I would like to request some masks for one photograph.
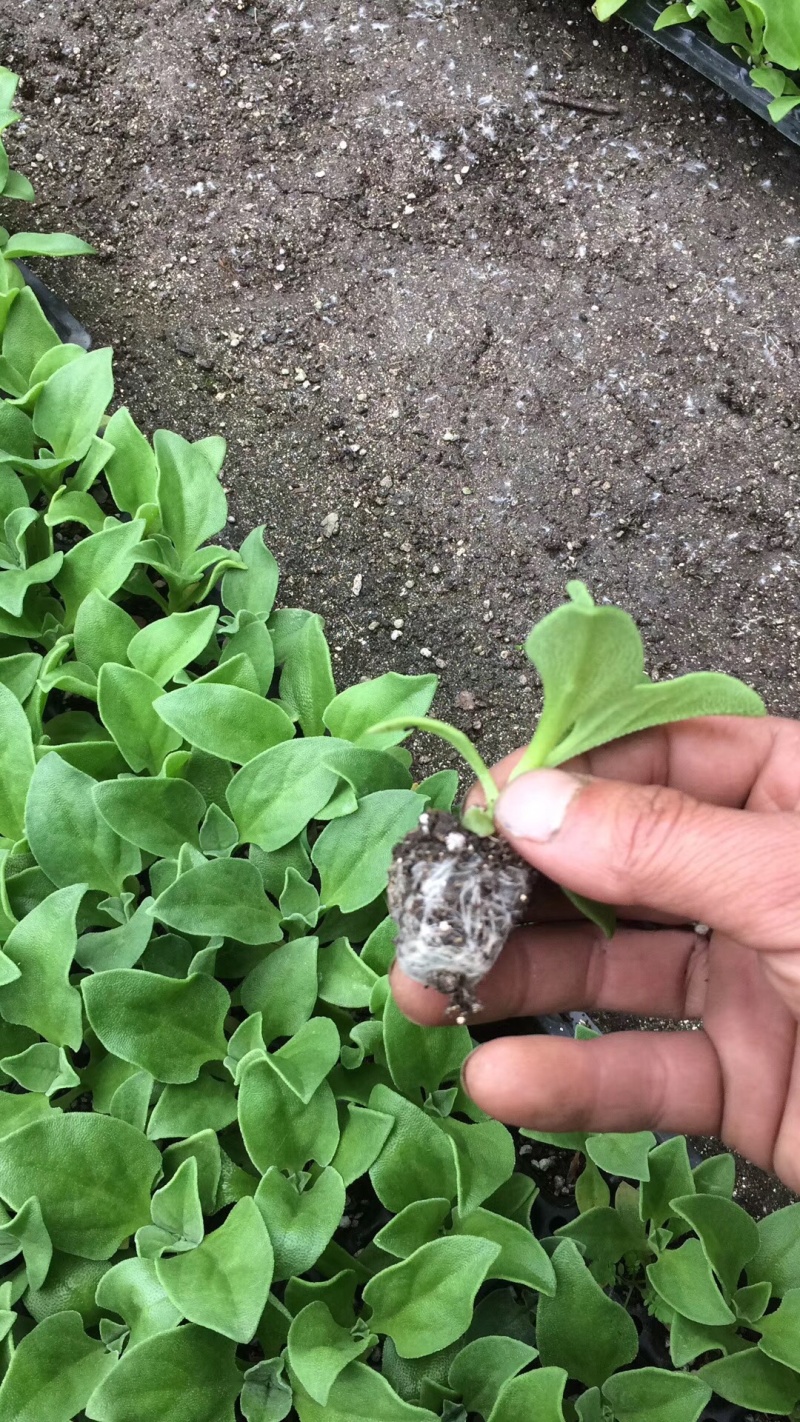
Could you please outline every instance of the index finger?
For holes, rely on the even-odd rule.
[[[790,724],[776,717],[753,718],[721,716],[700,718],[647,729],[596,748],[563,764],[563,769],[604,779],[668,786],[704,802],[728,808],[744,807],[773,749],[781,728]],[[521,749],[502,759],[491,771],[500,788],[504,787],[523,753]],[[482,804],[480,787],[471,788],[465,804]]]

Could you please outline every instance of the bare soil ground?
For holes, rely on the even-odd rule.
[[[103,260],[41,268],[101,343],[117,347],[118,392],[143,427],[228,435],[232,539],[261,521],[284,570],[283,598],[325,613],[340,685],[388,669],[441,671],[439,713],[465,726],[491,759],[527,737],[536,710],[536,688],[520,647],[531,622],[560,599],[569,576],[630,609],[642,628],[656,676],[709,666],[748,678],[778,713],[798,712],[798,519],[799,152],[623,26],[600,29],[581,0],[257,0],[51,0],[7,0],[0,18],[0,54],[23,75],[24,121],[10,137],[16,158],[39,189],[33,223],[76,231],[97,243]],[[551,93],[618,107],[618,114],[572,111],[540,97]],[[747,1190],[756,1212],[779,1201],[766,1181]],[[420,746],[423,767],[440,763],[441,751]]]

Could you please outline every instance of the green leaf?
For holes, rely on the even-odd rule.
[[[157,1148],[129,1124],[99,1114],[50,1112],[6,1137],[0,1157],[0,1196],[17,1210],[34,1194],[39,1200],[48,1232],[56,1248],[90,1259],[110,1258],[125,1238],[149,1218],[150,1187],[161,1162]],[[81,1181],[80,1193],[74,1194],[74,1181]]]
[[[761,1319],[770,1301],[772,1292],[771,1286],[766,1280],[760,1283],[742,1287],[736,1290],[732,1303],[738,1319],[748,1323],[754,1323]]]
[[[108,1051],[150,1073],[156,1080],[168,1083],[186,1083],[197,1079],[202,1064],[211,1060],[222,1060],[226,1051],[223,1024],[230,1005],[229,995],[220,983],[202,973],[186,979],[173,979],[139,969],[118,969],[83,978],[81,988],[88,1018],[94,1032]]]
[[[182,1315],[171,1302],[158,1279],[155,1261],[141,1258],[127,1258],[116,1264],[105,1273],[97,1286],[96,1303],[106,1313],[114,1313],[123,1319],[130,1331],[130,1347],[153,1335],[173,1328],[181,1321]]]
[[[56,456],[78,461],[85,454],[112,397],[114,388],[111,366],[112,352],[110,348],[103,348],[61,367],[47,381],[36,404],[33,419],[34,433],[51,448]]]
[[[17,1094],[0,1090],[0,1141],[41,1116],[49,1113],[50,1108],[49,1103],[44,1096],[31,1093]]]
[[[197,790],[186,781],[166,778],[144,778],[140,779],[122,779],[98,784],[94,791],[94,799],[102,817],[115,833],[148,853],[163,858],[177,857],[184,843],[199,847],[199,824],[206,811],[205,803]]]
[[[450,1211],[450,1202],[443,1198],[419,1200],[408,1205],[379,1230],[373,1241],[382,1250],[400,1259],[408,1258],[420,1247],[436,1238]]]
[[[13,235],[6,244],[3,250],[4,257],[8,260],[37,256],[58,257],[81,255],[95,255],[95,248],[81,239],[65,232],[41,233],[20,232]]]
[[[268,617],[273,607],[279,579],[279,573],[276,561],[264,542],[264,524],[252,530],[240,547],[239,557],[246,566],[246,571],[230,570],[225,573],[222,582],[222,602],[226,609],[234,615],[242,611],[248,611],[262,618]]]
[[[378,1422],[438,1422],[435,1413],[402,1400],[384,1377],[363,1363],[356,1361],[349,1364],[333,1383],[324,1406],[314,1401],[297,1380],[293,1389],[295,1406],[300,1422]]]
[[[539,1422],[563,1422],[562,1399],[568,1376],[560,1367],[541,1367],[536,1370],[511,1379],[504,1384],[489,1417],[489,1422],[530,1422],[534,1418]]]
[[[373,971],[351,947],[346,938],[340,938],[322,948],[319,955],[319,996],[323,1001],[346,1008],[361,1009],[369,1006],[373,989],[379,978]]]
[[[252,969],[243,982],[240,991],[242,1005],[248,1013],[261,1012],[264,1042],[268,1045],[278,1036],[293,1036],[311,1016],[317,997],[317,938],[304,937],[277,948]]]
[[[0,658],[0,684],[9,689],[20,703],[24,703],[34,689],[43,660],[41,656],[32,652],[26,652]],[[5,727],[5,717],[3,723]]]
[[[424,1244],[408,1258],[383,1270],[364,1286],[363,1301],[372,1311],[368,1326],[375,1332],[390,1335],[400,1357],[412,1358],[424,1356],[447,1346],[461,1336],[470,1323],[476,1293],[489,1273],[500,1251],[498,1246],[485,1239],[448,1237]]]
[[[534,1361],[537,1356],[536,1349],[514,1338],[490,1336],[471,1341],[460,1351],[450,1367],[448,1378],[449,1385],[461,1396],[468,1411],[488,1417],[504,1384]]]
[[[245,689],[267,696],[270,690],[274,669],[274,654],[270,635],[265,625],[252,614],[240,613],[239,618],[239,628],[226,640],[216,672],[217,680],[239,685]]]
[[[695,1190],[699,1193],[717,1194],[730,1199],[734,1191],[736,1179],[736,1168],[733,1156],[729,1154],[721,1154],[701,1160],[693,1169],[692,1174]]]
[[[311,614],[293,639],[280,676],[279,690],[281,699],[298,718],[304,737],[323,736],[325,731],[324,713],[335,697],[336,691],[331,668],[330,652],[324,635],[322,618]]]
[[[575,1184],[575,1198],[578,1209],[582,1214],[594,1208],[608,1206],[610,1201],[610,1189],[605,1179],[591,1159],[587,1158],[584,1167]]]
[[[0,681],[0,794],[0,833],[13,841],[23,837],[25,804],[35,764],[30,725],[17,696]]]
[[[137,632],[127,648],[128,659],[133,666],[163,687],[181,670],[197,659],[207,647],[218,619],[218,610],[212,606],[159,618]]]
[[[506,1127],[494,1120],[467,1124],[450,1117],[442,1122],[442,1129],[449,1138],[456,1172],[458,1207],[462,1214],[468,1214],[480,1205],[512,1175],[516,1159],[513,1138]]]
[[[128,578],[134,565],[144,526],[142,519],[106,528],[101,532],[82,539],[73,546],[65,556],[61,570],[53,581],[65,605],[67,626],[73,626],[79,609],[84,599],[94,591],[110,598]],[[81,367],[85,362],[77,362],[66,371]]]
[[[556,1236],[571,1239],[582,1245],[589,1259],[600,1264],[616,1264],[629,1250],[631,1242],[623,1215],[619,1210],[600,1205],[587,1210],[555,1231]],[[651,1253],[646,1247],[646,1239],[642,1228],[641,1235],[647,1258]]]
[[[714,673],[692,673],[669,682],[652,683],[645,674],[641,639],[632,617],[616,607],[596,606],[581,583],[570,583],[567,588],[571,601],[554,610],[534,627],[525,644],[526,653],[538,670],[544,689],[544,708],[531,746],[515,769],[515,775],[542,765],[557,765],[596,746],[648,727],[702,715],[764,715],[764,706],[757,694],[731,677]]]
[[[292,1410],[292,1389],[283,1377],[283,1363],[277,1359],[269,1359],[256,1364],[245,1373],[239,1404],[246,1422],[282,1422]]]
[[[329,763],[333,760],[335,751],[348,748],[346,743],[325,736],[282,743],[264,752],[239,770],[228,786],[227,799],[243,843],[255,844],[265,851],[277,850],[293,841],[326,804],[337,787],[339,775]]]
[[[147,1135],[154,1140],[165,1138],[183,1138],[203,1130],[221,1131],[237,1119],[237,1111],[235,1091],[231,1083],[201,1072],[199,1078],[191,1083],[165,1086],[151,1114],[147,1128]]]
[[[780,1298],[790,1290],[800,1286],[800,1203],[795,1203],[769,1214],[757,1223],[759,1240],[758,1251],[747,1267],[748,1283],[755,1283],[767,1280],[771,1285],[773,1294]]]
[[[288,1179],[278,1168],[267,1169],[256,1191],[255,1200],[267,1227],[274,1252],[274,1278],[278,1281],[301,1275],[312,1269],[332,1238],[341,1220],[345,1205],[345,1189],[343,1179],[332,1167],[324,1168],[315,1182],[300,1192],[296,1181]]]
[[[800,1397],[800,1375],[769,1358],[758,1348],[749,1348],[729,1356],[714,1360],[700,1368],[697,1375],[722,1397],[741,1408],[755,1410],[775,1416],[791,1414]]]
[[[156,499],[157,481],[157,468],[155,458],[148,442],[138,429],[126,407],[121,407],[111,416],[105,431],[105,438],[113,447],[115,451],[105,468],[105,475],[115,503],[119,510],[134,517],[140,507],[154,503]]]
[[[376,1161],[394,1124],[393,1118],[381,1112],[351,1103],[347,1105],[347,1119],[343,1125],[339,1142],[331,1163],[333,1167],[342,1177],[346,1188],[365,1174]]]
[[[185,740],[210,754],[242,764],[252,761],[263,752],[283,742],[291,740],[294,735],[294,724],[278,705],[239,687],[202,680],[161,697],[156,704],[157,714]]]
[[[225,441],[217,437],[191,444],[173,432],[156,430],[153,441],[158,470],[157,497],[164,531],[175,545],[179,560],[183,562],[214,534],[224,527],[227,514],[227,502],[218,477],[225,453]]]
[[[592,1276],[573,1240],[562,1240],[551,1257],[556,1278],[556,1296],[541,1295],[537,1311],[537,1339],[542,1367],[563,1367],[571,1377],[589,1387],[602,1384],[614,1372],[634,1360],[639,1350],[638,1335],[633,1320],[621,1305],[608,1298]]]
[[[762,1353],[800,1374],[800,1287],[786,1292],[777,1310],[760,1319],[755,1328],[761,1335],[758,1345]]]
[[[291,931],[315,926],[319,915],[319,896],[315,887],[296,869],[290,866],[286,872],[286,876],[279,900],[279,905],[282,922],[288,925]],[[357,1005],[368,1005],[369,993],[365,1001]],[[338,942],[346,945],[346,939]],[[359,970],[361,963],[356,959]],[[363,995],[363,978],[361,989]]]
[[[677,1196],[685,1197],[693,1193],[695,1188],[685,1136],[674,1136],[658,1144],[648,1154],[649,1179],[643,1182],[640,1195],[640,1211],[642,1220],[649,1220],[658,1228],[674,1215],[669,1203]]]
[[[317,1402],[324,1406],[327,1402],[332,1385],[346,1366],[372,1347],[377,1341],[374,1335],[354,1338],[349,1330],[336,1322],[323,1301],[309,1303],[293,1320],[288,1334],[288,1355],[291,1368],[308,1394]]]
[[[42,1042],[33,1044],[17,1055],[0,1058],[0,1069],[27,1090],[50,1096],[59,1091],[79,1084],[80,1079],[71,1067],[63,1049],[48,1043]]]
[[[707,1260],[715,1272],[725,1291],[731,1293],[737,1288],[742,1271],[758,1252],[759,1236],[756,1222],[736,1203],[714,1195],[692,1194],[672,1199],[673,1212],[689,1224],[698,1236]]]
[[[451,1200],[456,1194],[456,1171],[450,1144],[441,1127],[424,1111],[385,1086],[379,1085],[370,1093],[369,1108],[394,1119],[394,1126],[381,1153],[369,1171],[375,1194],[385,1207],[396,1214],[413,1201],[443,1196]]]
[[[304,1104],[308,1103],[339,1058],[340,1044],[339,1030],[331,1019],[317,1016],[305,1023],[289,1041],[270,1057],[271,1064]]]
[[[688,22],[690,17],[687,5],[680,0],[675,3],[669,4],[656,19],[653,25],[653,33],[675,24]]]
[[[592,10],[596,18],[602,22],[606,21],[621,9],[627,0],[596,0],[592,6]]]
[[[85,1412],[91,1422],[163,1422],[167,1417],[172,1422],[235,1422],[234,1404],[241,1387],[241,1375],[235,1363],[235,1343],[192,1323],[147,1338],[129,1349],[94,1394]]]
[[[613,1409],[616,1422],[637,1422],[645,1416],[649,1422],[697,1422],[711,1396],[711,1388],[699,1378],[680,1373],[671,1373],[659,1367],[646,1367],[621,1373],[607,1380],[602,1389],[603,1396]]]
[[[54,1252],[50,1246],[48,1256],[52,1256],[46,1276],[46,1282],[37,1288],[27,1287],[23,1297],[25,1307],[37,1323],[55,1314],[74,1309],[82,1316],[84,1327],[93,1328],[99,1323],[102,1313],[95,1301],[96,1289],[110,1267],[108,1261],[92,1261]],[[30,1278],[30,1266],[25,1268]]]
[[[218,859],[186,871],[159,896],[153,907],[154,916],[179,932],[199,935],[228,937],[243,943],[259,945],[277,941],[281,937],[279,912],[264,893],[261,878],[254,864],[244,859]]]
[[[288,1281],[284,1294],[285,1303],[291,1315],[296,1316],[307,1303],[319,1300],[325,1302],[336,1321],[342,1325],[351,1327],[355,1321],[355,1293],[359,1283],[359,1279],[355,1269],[344,1269],[332,1277],[318,1282],[294,1277]]]
[[[7,1021],[27,1026],[58,1047],[69,1046],[76,1050],[82,1045],[82,1026],[80,996],[68,981],[77,941],[75,926],[77,911],[84,893],[84,885],[73,885],[49,895],[13,928],[4,946],[4,954],[20,973],[16,980],[0,985],[0,1012]]]
[[[491,1267],[491,1277],[518,1283],[547,1295],[555,1295],[556,1277],[551,1261],[541,1244],[526,1227],[480,1207],[466,1215],[456,1212],[454,1219],[454,1233],[487,1240],[498,1247],[499,1253]]]
[[[693,1321],[710,1325],[723,1325],[734,1321],[734,1315],[724,1299],[716,1282],[700,1241],[691,1237],[677,1248],[665,1251],[656,1262],[647,1267],[647,1276],[653,1287],[666,1304]]]
[[[46,1229],[38,1200],[34,1196],[24,1203],[14,1218],[0,1228],[0,1256],[4,1265],[22,1252],[29,1289],[35,1291],[40,1290],[47,1277],[53,1257],[52,1244]]]
[[[338,1145],[339,1131],[335,1099],[327,1081],[321,1084],[308,1104],[304,1105],[266,1058],[249,1063],[242,1074],[239,1092],[239,1123],[247,1152],[257,1169],[263,1173],[272,1166],[289,1171],[300,1171],[312,1159],[322,1166],[329,1164]]]
[[[113,1366],[114,1360],[100,1342],[86,1335],[80,1314],[75,1311],[64,1311],[45,1319],[20,1341],[12,1357],[0,1389],[0,1419],[4,1422],[68,1422],[85,1408],[90,1396]]]
[[[457,1080],[463,1063],[473,1046],[468,1029],[464,1027],[422,1028],[411,1022],[402,1014],[391,996],[387,1001],[383,1017],[384,1040],[388,1064],[394,1083],[400,1091],[416,1100],[420,1087],[427,1093],[434,1092],[443,1082]]]
[[[103,721],[131,769],[136,772],[147,770],[154,776],[159,774],[167,755],[181,745],[181,737],[165,725],[153,705],[162,699],[162,690],[158,683],[136,669],[115,664],[106,664],[101,668],[98,679],[98,707]]]
[[[157,1260],[157,1277],[174,1305],[188,1320],[242,1343],[247,1343],[254,1335],[268,1297],[272,1276],[272,1250],[267,1229],[256,1205],[251,1198],[244,1198],[235,1205],[222,1225],[194,1250]]]
[[[181,1162],[166,1184],[154,1193],[150,1206],[151,1224],[143,1226],[136,1234],[137,1253],[144,1259],[158,1260],[165,1252],[178,1253],[194,1249],[200,1245],[204,1236],[204,1222],[198,1182],[198,1163],[195,1156],[190,1155]]]
[[[675,1368],[682,1368],[702,1355],[720,1352],[726,1356],[740,1350],[747,1345],[732,1325],[713,1327],[697,1323],[687,1319],[683,1315],[674,1313],[670,1327],[670,1358]]]
[[[586,1153],[598,1167],[607,1173],[645,1182],[649,1177],[649,1152],[656,1144],[656,1139],[652,1132],[643,1131],[632,1133],[605,1133],[601,1135],[587,1135],[585,1147]]]
[[[19,292],[10,309],[3,334],[2,355],[23,377],[23,392],[33,383],[31,376],[39,360],[46,352],[60,344],[54,329],[47,320],[31,288],[25,288]]]
[[[416,825],[426,802],[423,798],[408,790],[384,790],[365,796],[354,813],[327,825],[315,843],[311,857],[321,876],[321,897],[326,907],[337,906],[346,914],[371,902],[386,886],[393,847]]]
[[[392,671],[377,678],[357,684],[338,694],[327,707],[323,719],[325,725],[335,737],[374,749],[385,749],[400,742],[404,733],[400,730],[371,736],[370,728],[387,719],[398,719],[409,715],[418,717],[426,715],[433,700],[438,682],[436,675],[406,676]]]
[[[112,968],[131,968],[140,960],[148,946],[154,925],[150,910],[153,900],[148,896],[138,906],[131,918],[117,928],[104,931],[84,933],[79,939],[75,952],[76,962],[94,972],[100,972]]]
[[[81,883],[91,889],[101,890],[114,895],[121,891],[126,877],[136,874],[140,867],[140,857],[137,850],[114,833],[99,813],[94,802],[93,792],[97,782],[56,755],[48,755],[37,764],[31,783],[26,806],[26,838],[41,868],[53,883],[60,887]]]

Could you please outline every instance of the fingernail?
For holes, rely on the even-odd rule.
[[[560,830],[570,805],[585,783],[585,779],[557,769],[543,769],[528,773],[511,782],[501,793],[495,811],[495,819],[501,829],[512,838],[529,840],[542,843],[551,840]]]

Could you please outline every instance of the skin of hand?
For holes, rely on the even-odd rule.
[[[653,1130],[715,1136],[800,1192],[800,723],[787,720],[714,717],[648,730],[600,748],[558,769],[537,770],[507,782],[521,751],[502,761],[493,772],[502,790],[496,812],[497,829],[537,870],[574,892],[621,907],[616,935],[609,941],[560,896],[544,901],[536,923],[516,930],[480,989],[482,1022],[574,1010],[596,1010],[697,1021],[694,1031],[612,1033],[585,1043],[543,1036],[497,1038],[474,1049],[463,1069],[464,1088],[483,1110],[502,1121],[548,1132]],[[395,965],[391,989],[402,1012],[421,1025],[446,1023],[447,998],[409,979]]]

